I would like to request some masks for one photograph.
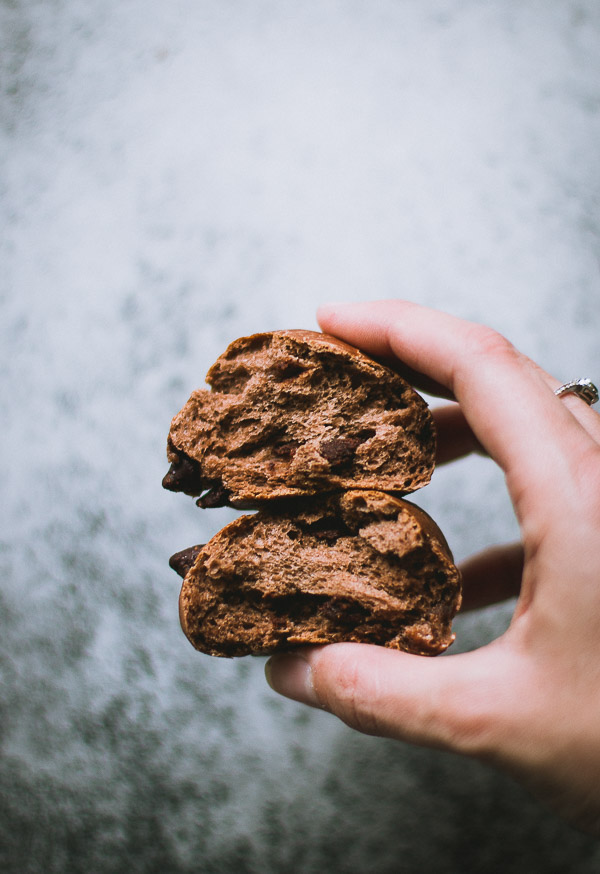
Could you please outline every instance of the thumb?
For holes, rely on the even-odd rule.
[[[506,698],[510,693],[510,684],[502,682],[506,660],[498,651],[500,639],[474,652],[433,659],[365,644],[344,643],[305,649],[292,653],[273,656],[266,665],[267,680],[274,690],[287,697],[332,712],[350,726],[364,733],[389,737],[485,758],[493,754],[496,744],[498,715],[506,711]]]

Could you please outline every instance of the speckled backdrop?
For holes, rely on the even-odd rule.
[[[168,423],[227,342],[239,335],[273,327],[315,327],[315,306],[327,300],[406,296],[495,326],[562,379],[600,373],[598,336],[600,200],[600,6],[593,0],[0,0],[1,429],[2,439],[0,590],[0,871],[5,872],[146,872],[391,874],[397,872],[598,872],[600,847],[542,810],[508,779],[470,761],[355,734],[329,716],[277,698],[263,682],[263,659],[215,660],[195,653],[178,630],[178,578],[166,566],[170,553],[211,536],[234,512],[197,510],[190,499],[161,490]],[[457,558],[516,533],[500,474],[482,458],[439,471],[419,499],[446,531]],[[459,619],[457,650],[478,646],[503,630],[511,605]]]

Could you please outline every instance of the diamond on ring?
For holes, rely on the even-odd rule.
[[[590,406],[596,403],[599,399],[599,394],[598,389],[592,381],[588,378],[582,378],[568,382],[562,385],[553,392],[558,398],[570,393],[575,394],[583,400]]]

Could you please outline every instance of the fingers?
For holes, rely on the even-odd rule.
[[[590,437],[579,425],[578,419],[596,415],[581,401],[577,420],[563,401],[555,397],[552,389],[556,382],[494,331],[440,312],[402,301],[380,301],[375,303],[337,305],[320,309],[319,317],[322,328],[378,357],[397,356],[405,365],[439,383],[455,396],[476,438],[506,472],[508,485],[520,516],[519,503],[527,496],[527,510],[536,507],[541,512],[552,510],[552,497],[557,487],[557,479],[571,477],[565,461],[588,448]]]
[[[483,452],[482,448],[465,418],[459,404],[449,404],[444,406],[432,409],[432,414],[436,425],[437,439],[437,449],[436,464],[444,464],[465,456],[473,452]]]
[[[460,566],[463,583],[463,598],[461,612],[477,609],[497,603],[519,595],[521,586],[524,561],[523,546],[519,543],[502,546],[492,547],[470,558]]]
[[[431,659],[366,644],[335,644],[324,647],[304,649],[292,654],[273,656],[267,664],[267,679],[274,690],[292,699],[328,710],[358,731],[478,755],[488,755],[493,749],[498,706],[503,707],[502,677],[506,660],[502,654],[502,643],[498,642],[475,652],[445,658]]]

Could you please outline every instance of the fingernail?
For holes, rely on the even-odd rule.
[[[314,688],[311,666],[305,657],[294,653],[271,656],[265,667],[265,673],[267,681],[273,690],[284,696],[314,707],[321,707]]]

